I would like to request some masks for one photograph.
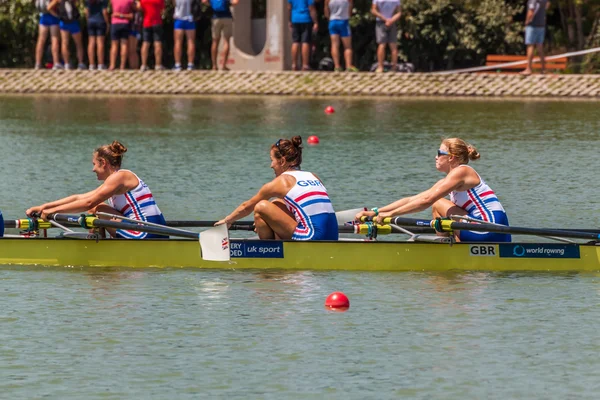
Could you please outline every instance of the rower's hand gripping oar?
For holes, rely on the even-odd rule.
[[[361,208],[359,208],[340,211],[335,213],[338,225],[343,225],[347,223],[351,223],[354,221],[355,217],[359,212],[365,211],[368,209],[365,207]]]

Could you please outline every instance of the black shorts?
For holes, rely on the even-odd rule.
[[[294,43],[311,43],[312,39],[312,31],[313,23],[292,23],[292,38]]]
[[[156,26],[148,27],[149,28],[144,27],[142,35],[144,43],[145,42],[162,42],[163,36],[163,29],[162,25],[154,25]]]
[[[106,31],[107,26],[105,22],[104,21],[100,22],[88,21],[87,29],[88,33],[88,36],[105,36],[107,32]]]
[[[113,41],[124,40],[128,40],[130,29],[130,24],[125,23],[123,24],[113,24],[111,27],[111,40]]]

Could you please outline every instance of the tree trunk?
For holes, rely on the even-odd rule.
[[[584,45],[583,23],[582,19],[581,6],[580,4],[574,4],[575,17],[575,21],[577,33],[577,50],[579,50],[583,49]]]

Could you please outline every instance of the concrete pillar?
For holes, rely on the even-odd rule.
[[[250,0],[242,0],[233,8],[233,35],[230,45],[230,54],[227,65],[230,70],[275,71],[289,70],[291,66],[291,32],[289,28],[289,20],[287,8],[288,0],[267,0],[267,11],[265,19],[251,19],[252,6]],[[219,54],[219,65],[222,65],[222,50],[220,45]]]

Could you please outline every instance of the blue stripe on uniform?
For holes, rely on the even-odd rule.
[[[303,203],[302,205],[303,207],[306,206],[313,204],[322,203],[329,203],[330,205],[331,201],[328,199],[315,199]]]

